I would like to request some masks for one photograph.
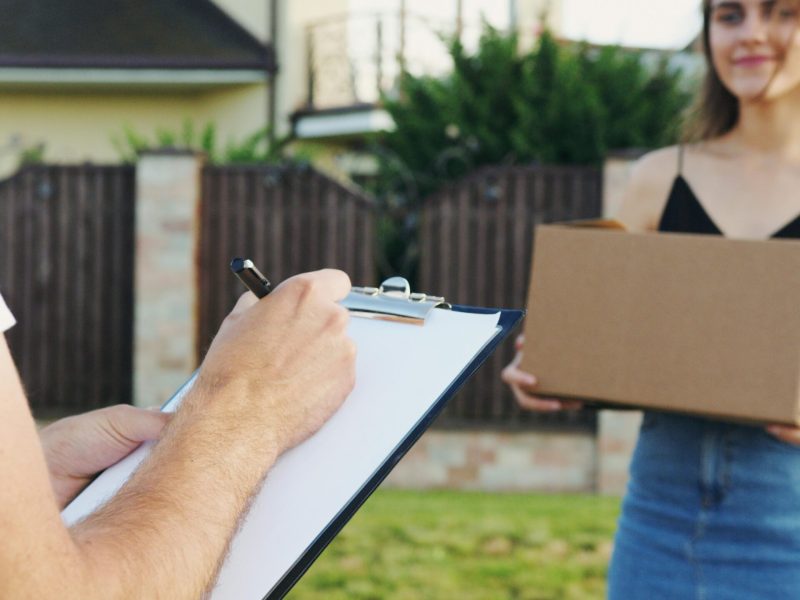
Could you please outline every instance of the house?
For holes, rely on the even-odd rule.
[[[188,118],[198,125],[214,120],[223,136],[251,133],[255,123],[263,125],[267,111],[267,82],[276,71],[274,50],[260,41],[217,6],[208,1],[148,0],[109,2],[93,0],[67,4],[56,0],[0,0],[0,12],[15,17],[0,19],[0,159],[7,169],[21,150],[40,146],[47,161],[117,161],[111,138],[127,125],[135,129],[178,128]]]
[[[219,143],[240,139],[268,125],[276,135],[289,135],[327,147],[330,161],[341,153],[346,164],[351,139],[394,126],[377,104],[381,93],[391,92],[401,65],[413,72],[438,72],[446,65],[446,53],[438,38],[442,34],[473,35],[482,15],[498,27],[517,27],[530,38],[538,29],[538,16],[549,4],[551,25],[557,28],[560,1],[538,0],[423,2],[416,0],[183,0],[85,0],[80,3],[65,3],[54,0],[0,0],[0,13],[14,17],[0,20],[0,176],[14,170],[22,155],[32,153],[49,162],[117,162],[121,156],[113,141],[121,138],[126,127],[151,139],[157,129],[179,132],[189,123],[197,130],[214,122]]]

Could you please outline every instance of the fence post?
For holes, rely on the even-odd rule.
[[[198,261],[200,225],[200,185],[203,156],[191,151],[179,150],[150,151],[141,155],[136,168],[136,197],[134,311],[134,404],[141,406],[160,404],[169,398],[186,379],[195,367],[195,341],[197,330]]]

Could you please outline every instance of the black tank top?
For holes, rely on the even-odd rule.
[[[660,220],[658,230],[665,232],[674,232],[723,235],[721,231],[708,214],[682,174],[683,158],[683,147],[679,147],[679,157],[678,174],[674,181],[665,207]],[[795,219],[772,235],[771,238],[800,238],[800,214]]]

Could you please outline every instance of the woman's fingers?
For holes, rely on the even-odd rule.
[[[563,410],[572,411],[579,410],[583,409],[585,405],[584,402],[576,400],[560,400]]]
[[[519,359],[516,359],[501,372],[501,379],[510,386],[518,404],[522,409],[538,412],[555,412],[563,410],[578,410],[583,407],[583,403],[578,401],[567,401],[554,398],[535,396],[534,391],[538,382],[535,375],[523,371],[518,368]]]
[[[540,412],[556,412],[562,410],[562,402],[556,399],[537,397],[512,387],[515,398],[519,406],[525,410]]]
[[[790,426],[776,425],[771,425],[766,428],[769,433],[780,440],[790,444],[800,445],[800,428]]]
[[[519,369],[515,363],[516,361],[505,367],[501,374],[502,380],[509,385],[514,386],[518,386],[524,388],[532,388],[536,386],[537,382],[535,375],[526,372]]]

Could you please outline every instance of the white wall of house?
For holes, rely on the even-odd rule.
[[[220,143],[230,138],[240,140],[245,136],[249,135],[264,127],[267,122],[268,102],[267,84],[259,84],[223,89],[201,95],[197,107],[198,121],[217,123]]]
[[[346,14],[348,7],[348,0],[304,0],[300,2],[288,0],[280,3],[279,16],[279,36],[276,48],[279,64],[279,70],[276,83],[276,117],[278,134],[282,135],[288,132],[290,128],[289,116],[295,111],[303,107],[307,97],[307,66],[308,62],[306,29],[309,24],[328,18]]]
[[[277,4],[278,12],[278,38],[275,47],[279,69],[276,79],[276,128],[279,135],[288,133],[290,126],[289,116],[304,105],[307,94],[307,66],[306,27],[310,24],[326,18],[345,15],[349,6],[348,0],[279,0]],[[270,42],[270,31],[271,27],[269,9],[271,0],[215,0],[216,3],[260,40]]]
[[[152,139],[157,128],[180,131],[188,118],[198,131],[208,122],[215,122],[220,145],[231,139],[240,140],[266,124],[267,104],[266,85],[262,83],[220,88],[180,90],[152,89],[148,90],[76,88],[62,90],[41,88],[15,92],[0,90],[0,176],[7,176],[15,169],[20,150],[43,145],[45,160],[60,162],[119,162],[120,156],[112,140],[120,136],[126,126]]]
[[[517,7],[517,19],[516,28],[519,33],[521,46],[525,49],[532,48],[543,26],[542,18],[545,14],[547,18],[546,24],[556,35],[560,35],[563,25],[564,14],[563,7],[563,0],[515,0]]]

